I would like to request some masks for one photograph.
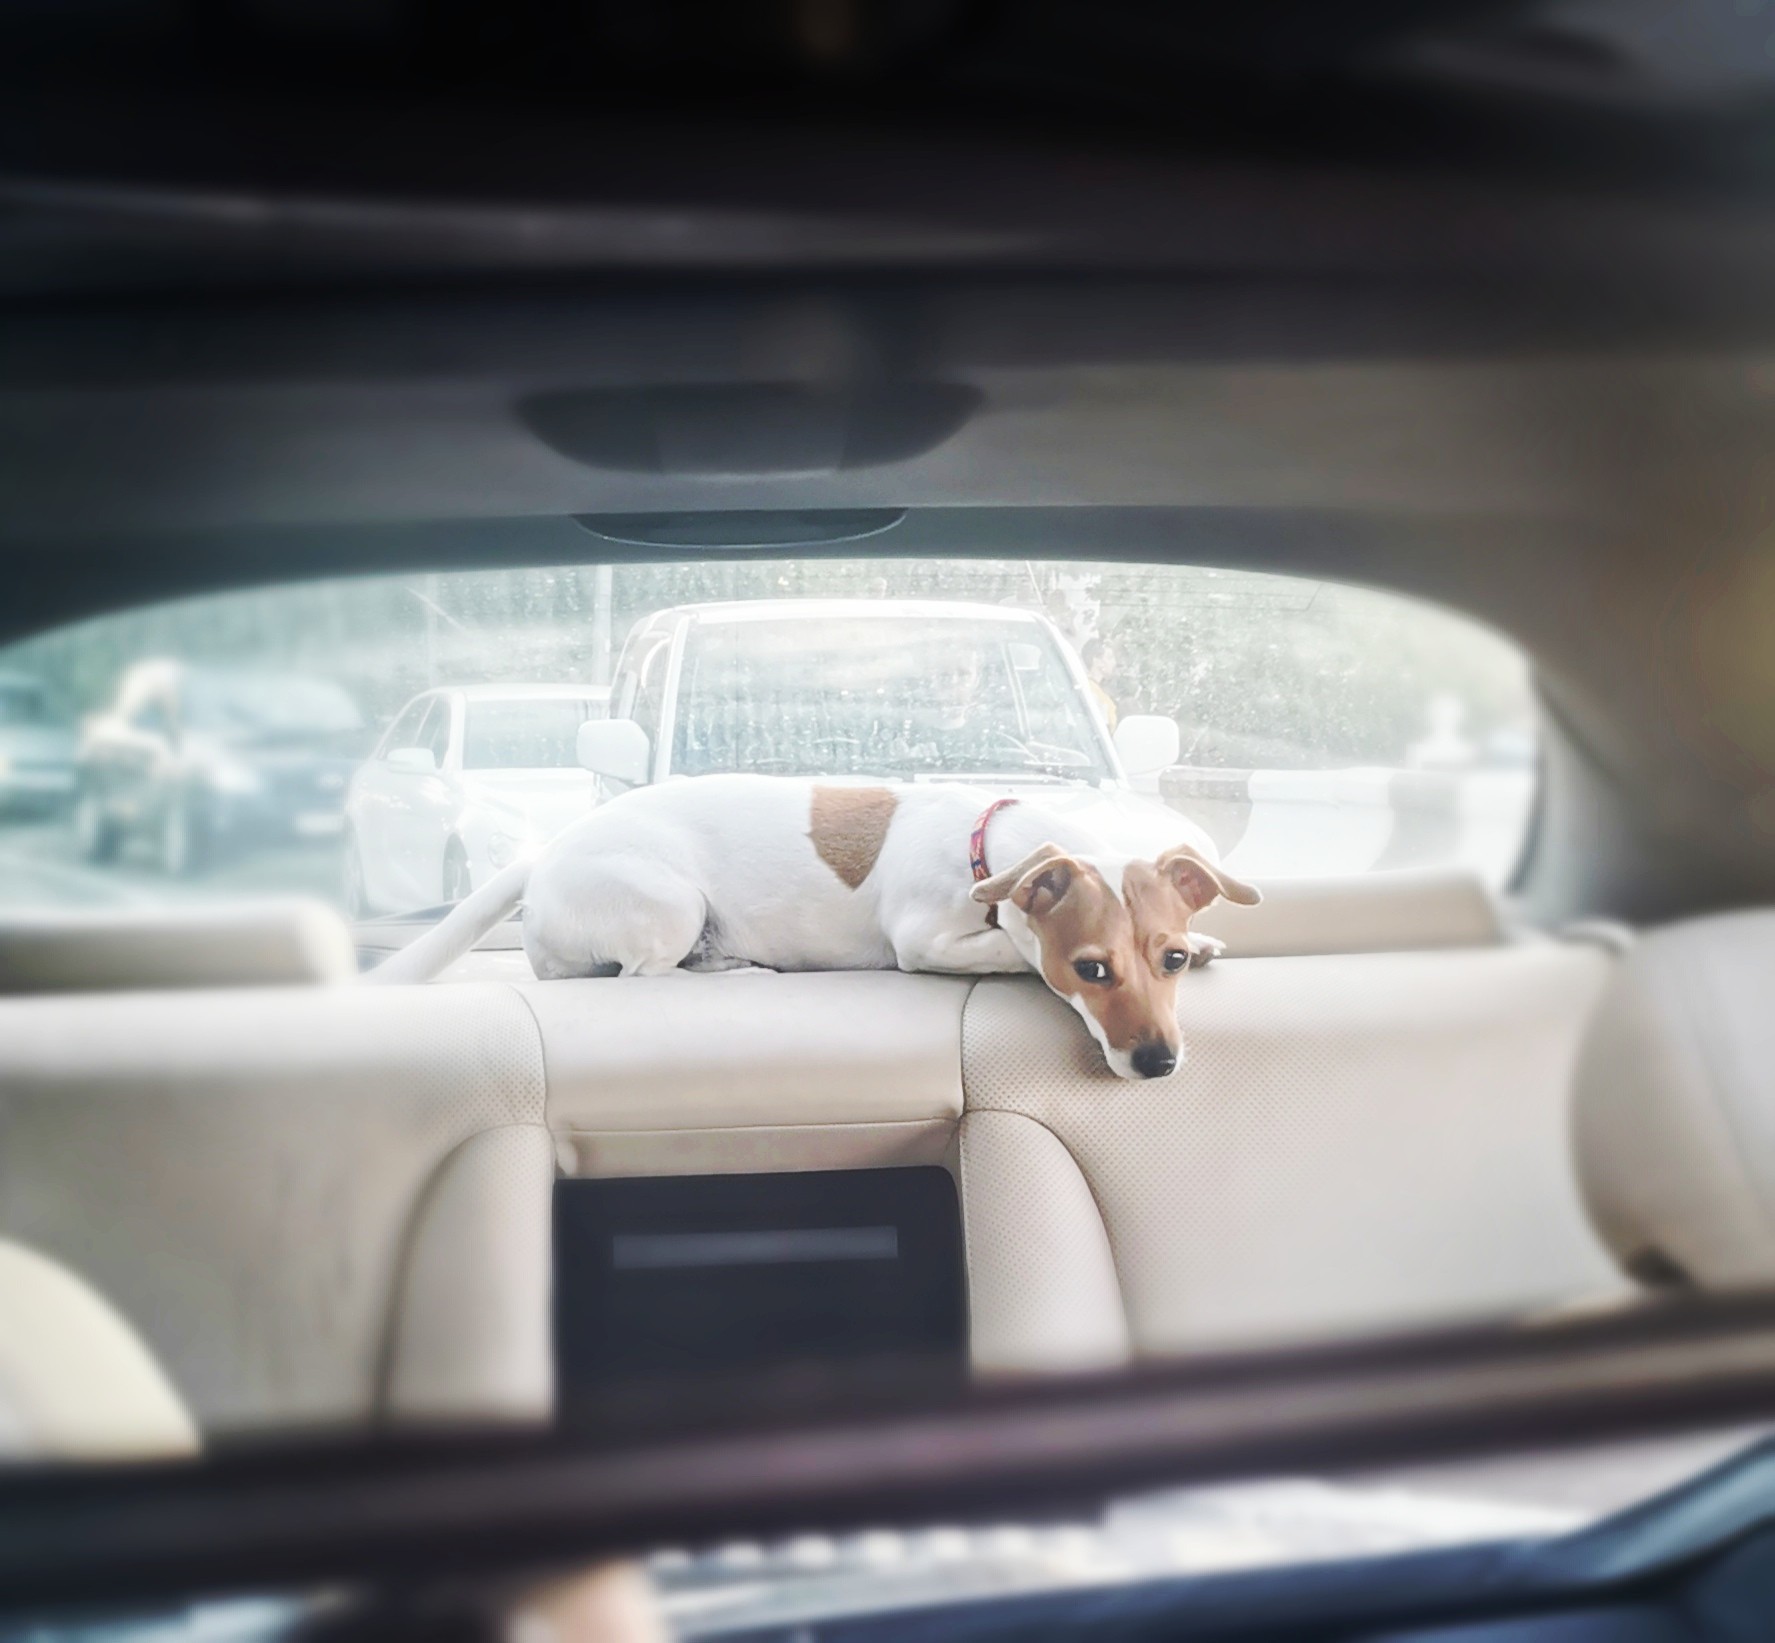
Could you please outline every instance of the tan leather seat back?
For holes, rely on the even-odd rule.
[[[557,1167],[582,1175],[689,1174],[953,1162],[964,1199],[974,1360],[984,1369],[1088,1366],[1235,1342],[1506,1313],[1618,1288],[1617,1273],[1585,1220],[1572,1171],[1569,1096],[1579,1037],[1613,960],[1596,948],[1496,941],[1429,952],[1223,960],[1179,986],[1188,1064],[1150,1085],[1115,1080],[1073,1014],[1035,981],[865,975],[752,975],[371,989],[310,987],[0,999],[0,1233],[38,1248],[86,1277],[139,1331],[205,1429],[426,1418],[546,1417],[552,1405],[550,1196]]]
[[[1692,1282],[1704,1288],[1741,1288],[1775,1283],[1775,910],[1694,920],[1644,936],[1620,966],[1595,1016],[1580,1062],[1576,1111],[1578,1158],[1586,1199],[1599,1230],[1624,1266],[1650,1283]]]
[[[1188,1061],[1170,1078],[1135,1084],[1111,1077],[1071,1012],[1032,982],[987,980],[974,989],[963,1017],[963,1139],[975,1361],[985,1369],[1114,1363],[1127,1356],[1501,1314],[1618,1288],[1621,1280],[1582,1214],[1571,1158],[1569,1098],[1579,1039],[1611,961],[1595,949],[1545,943],[1416,953],[1224,961],[1187,978],[1178,991]]]
[[[543,1062],[536,1024],[520,999],[497,985],[401,990],[297,988],[204,994],[135,994],[0,1001],[0,1230],[79,1271],[123,1312],[152,1348],[206,1431],[289,1423],[361,1423],[387,1416],[546,1416],[551,1404],[549,1206],[555,1156],[544,1122]]]

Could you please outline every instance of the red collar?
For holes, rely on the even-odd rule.
[[[970,837],[969,860],[974,882],[983,881],[991,876],[986,859],[986,838],[990,820],[1001,810],[1020,802],[1014,797],[1004,797],[995,800],[983,811],[977,820]]]
[[[973,880],[979,883],[991,876],[986,857],[986,841],[989,824],[996,813],[1019,802],[1015,797],[998,798],[987,806],[975,823],[969,842],[969,859]],[[998,923],[998,910],[996,904],[988,904],[986,916],[987,925],[996,927]]]

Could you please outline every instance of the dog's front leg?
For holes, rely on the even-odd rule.
[[[726,956],[707,956],[694,953],[679,966],[678,973],[703,975],[752,973],[776,973],[771,967],[759,965],[744,959]]]
[[[653,977],[682,973],[679,963],[668,956],[651,956],[622,966],[619,974],[623,977]]]
[[[1186,933],[1184,940],[1190,955],[1189,968],[1201,968],[1225,952],[1225,944],[1217,938],[1198,932],[1191,931]]]
[[[705,925],[696,943],[679,967],[681,973],[712,974],[727,974],[761,970],[765,967],[723,951],[715,922],[710,919]]]
[[[1028,967],[1003,929],[982,924],[958,930],[952,918],[911,920],[891,933],[897,968],[912,973],[993,974],[1019,973]]]

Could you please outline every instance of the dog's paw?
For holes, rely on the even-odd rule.
[[[1190,932],[1185,939],[1191,956],[1189,968],[1200,968],[1225,953],[1225,944],[1217,938],[1196,932]]]

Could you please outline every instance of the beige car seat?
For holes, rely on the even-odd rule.
[[[1181,1352],[1530,1315],[1560,1305],[1613,1297],[1626,1286],[1585,1218],[1572,1160],[1571,1098],[1578,1043],[1614,961],[1596,945],[1533,940],[1515,944],[1342,956],[1221,960],[1178,989],[1187,1061],[1174,1078],[1133,1085],[1108,1077],[1070,1012],[1031,981],[989,979],[972,990],[963,1021],[964,1112],[960,1142],[976,1365],[989,1371],[1100,1367]]]
[[[1582,1189],[1593,1221],[1623,1268],[1651,1286],[1741,1289],[1775,1282],[1775,910],[1709,917],[1668,927],[1645,937],[1616,969],[1587,1036],[1579,1066],[1574,1135]]]
[[[174,1388],[135,1330],[111,1304],[71,1270],[21,1244],[0,1240],[0,1460],[162,1458],[195,1455],[199,1446],[195,1425]]]

